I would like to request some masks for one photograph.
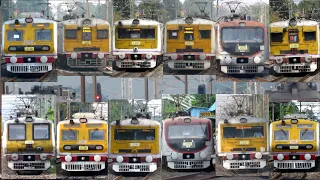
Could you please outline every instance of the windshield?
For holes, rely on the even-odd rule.
[[[8,128],[9,133],[8,131],[9,136],[8,134],[8,139],[9,141],[24,140],[26,139],[26,126],[23,124],[19,125],[21,124],[10,124],[9,123]]]
[[[67,140],[65,141],[70,140],[77,140],[78,132],[77,130],[73,130],[69,129],[70,130],[62,130],[62,140]]]
[[[49,124],[41,124],[43,125],[38,124],[34,124],[33,127],[33,139],[36,140],[49,140],[50,136],[49,133]]]
[[[36,32],[36,40],[41,41],[51,41],[52,37],[51,34],[51,30],[38,30],[34,31]]]
[[[82,37],[83,40],[91,40],[92,38],[92,33],[90,28],[83,28]]]
[[[90,130],[89,133],[89,139],[92,140],[102,140],[106,139],[104,137],[104,131],[102,130]]]
[[[121,39],[155,39],[155,28],[143,28],[145,29],[139,28],[118,28],[118,38]]]
[[[170,125],[168,128],[168,139],[174,139],[191,138],[203,138],[207,137],[208,131],[208,125],[202,124],[191,124],[189,125]]]
[[[309,141],[313,141],[314,139],[314,131],[312,130],[300,130],[300,140]]]
[[[284,130],[280,129],[282,130],[275,130],[274,133],[274,140],[281,141],[285,141],[289,140],[289,132],[288,130]]]
[[[263,43],[264,35],[264,31],[262,28],[246,27],[234,27],[232,28],[223,28],[221,38],[222,36],[222,42],[225,43],[243,42],[248,43],[257,43],[261,44]]]
[[[115,140],[155,140],[155,129],[116,129],[115,132]]]
[[[235,127],[224,127],[223,130],[223,134],[224,138],[259,138],[264,137],[264,127],[262,126],[237,126]]]
[[[9,30],[11,31],[7,31],[7,40],[10,41],[22,41],[23,39],[23,31],[19,30]]]

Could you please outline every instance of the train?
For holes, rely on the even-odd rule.
[[[57,50],[58,44],[57,40],[58,32],[58,24],[55,20],[46,19],[34,13],[22,13],[19,18],[12,20],[5,21],[2,26],[2,57],[6,64],[6,70],[11,74],[34,73],[45,73],[49,72],[53,70],[57,59]]]
[[[149,119],[151,117],[138,113],[130,118],[122,120],[117,120],[110,123],[109,155],[109,157],[112,161],[112,167],[113,171],[118,172],[144,172],[144,173],[156,171],[161,164],[161,124],[157,121]]]
[[[108,125],[107,121],[98,118],[95,114],[91,113],[86,113],[82,112],[73,114],[71,119],[62,121],[59,122],[57,126],[57,154],[60,158],[61,164],[61,169],[65,171],[71,172],[80,171],[101,171],[107,168],[108,138]]]
[[[153,68],[162,63],[163,59],[163,24],[159,22],[153,20],[145,19],[130,19],[124,20],[116,21],[114,25],[113,33],[113,45],[112,49],[113,63],[113,69],[121,69],[144,68],[148,69]]]
[[[268,163],[269,150],[268,141],[268,132],[268,121],[263,118],[259,118],[251,116],[244,114],[227,119],[223,120],[217,121],[217,125],[216,148],[216,154],[219,162],[222,163],[224,168],[230,170],[237,170],[248,169],[257,170],[262,169],[266,167]]]
[[[303,114],[289,114],[284,116],[282,120],[275,121],[270,124],[270,154],[274,160],[273,164],[275,169],[283,170],[286,169],[310,169],[318,167],[319,159],[319,131],[320,129],[319,122],[309,118]]]
[[[212,155],[214,151],[214,140],[212,130],[212,121],[206,118],[202,118],[186,116],[179,116],[169,119],[163,120],[162,125],[163,128],[162,133],[162,162],[164,167],[176,170],[196,169],[201,170],[206,170],[213,171],[214,168]]]
[[[267,32],[266,25],[262,23],[255,21],[251,20],[249,15],[248,16],[234,14],[230,17],[221,17],[217,23],[216,48],[216,58],[217,70],[227,74],[256,74],[263,73],[264,69],[264,65],[267,60],[266,54],[265,50],[267,45]]]
[[[48,170],[50,167],[56,165],[51,163],[51,159],[55,156],[55,142],[54,123],[46,118],[39,118],[31,114],[27,114],[25,115],[20,115],[14,118],[10,115],[10,119],[4,122],[2,140],[2,150],[3,154],[7,161],[7,165],[9,169],[18,173],[25,171],[36,171],[40,172]]]
[[[187,18],[183,18],[172,20],[167,22],[165,26],[164,36],[165,40],[164,47],[164,59],[166,59],[169,68],[173,70],[205,70],[210,68],[213,63],[215,59],[215,47],[216,43],[215,34],[215,29],[216,23],[211,20],[200,18],[185,17]]]
[[[64,68],[70,69],[75,68],[93,68],[106,67],[109,56],[111,52],[111,39],[110,24],[106,21],[101,19],[95,18],[77,18],[75,19],[70,19],[59,23],[59,42],[62,46],[61,53],[62,57],[59,61],[59,65]]]
[[[320,68],[320,37],[319,22],[313,20],[302,18],[298,18],[294,17],[294,18],[287,20],[270,23],[270,59],[273,64],[273,71],[278,74],[293,73],[302,73],[313,72]]]

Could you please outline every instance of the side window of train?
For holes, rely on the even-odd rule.
[[[211,37],[211,30],[199,30],[200,34],[200,38],[203,39],[210,39]]]
[[[304,32],[304,40],[307,41],[315,41],[316,39],[316,32]]]
[[[176,30],[168,30],[168,35],[169,39],[178,39],[178,31]]]
[[[274,42],[282,42],[283,40],[283,33],[271,33],[271,41]]]
[[[23,39],[23,31],[19,30],[10,30],[8,31],[7,32],[7,41],[22,41]]]
[[[108,39],[108,30],[97,30],[97,39]]]
[[[66,30],[65,33],[65,38],[68,39],[76,39],[77,37],[77,30]]]

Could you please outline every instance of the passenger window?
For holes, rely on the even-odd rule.
[[[37,30],[35,31],[36,33],[36,40],[39,41],[51,41],[52,38],[51,33],[52,35],[51,30]]]
[[[23,31],[19,30],[9,30],[11,31],[7,31],[7,40],[10,41],[22,41],[23,39]]]
[[[97,39],[107,39],[108,37],[108,30],[97,30]]]
[[[304,40],[307,41],[312,41],[316,40],[316,32],[304,32]]]
[[[178,31],[176,30],[168,30],[168,35],[169,39],[178,39]]]
[[[68,39],[76,39],[77,37],[77,30],[66,30],[65,33],[66,31],[65,38]]]
[[[271,42],[282,42],[283,40],[283,33],[271,33]]]
[[[201,30],[199,31],[200,33],[200,38],[203,39],[210,39],[211,37],[211,30]]]

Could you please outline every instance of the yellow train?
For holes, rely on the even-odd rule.
[[[320,39],[319,22],[311,20],[305,19],[292,18],[292,19],[284,21],[275,22],[270,24],[270,59],[273,63],[273,70],[277,73],[292,73],[313,72],[319,68],[320,60]]]
[[[36,14],[29,13],[25,13],[20,15],[21,18],[4,22],[2,28],[2,43],[3,45],[1,50],[2,52],[2,59],[4,59],[6,63],[6,68],[8,72],[13,73],[45,73],[51,71],[54,67],[55,60],[57,59],[57,50],[58,42],[57,44],[58,29],[57,22],[52,20],[45,19]]]
[[[64,21],[60,23],[59,36],[60,34],[59,40],[63,42],[60,43],[62,46],[62,52],[64,59],[61,59],[59,63],[62,67],[77,68],[90,68],[105,67],[109,55],[111,51],[111,38],[110,25],[107,21],[95,18],[78,18]]]
[[[26,116],[21,116],[14,119],[10,116],[10,120],[5,121],[3,130],[2,143],[3,153],[7,161],[9,169],[19,172],[20,171],[41,171],[48,170],[51,166],[51,158],[55,156],[55,139],[54,126],[53,122],[47,119],[40,118],[30,115],[24,115]]]
[[[269,153],[268,142],[268,122],[266,119],[249,116],[237,116],[230,119],[217,122],[217,131],[216,150],[218,159],[222,162],[224,168],[233,170],[236,169],[261,169],[266,167],[268,160]]]
[[[274,168],[279,169],[310,169],[316,167],[319,162],[318,160],[319,154],[319,128],[320,130],[319,122],[309,119],[305,115],[297,114],[289,114],[284,117],[283,120],[276,121],[270,124],[270,151],[274,161]]]
[[[131,119],[119,120],[110,123],[110,139],[109,158],[113,161],[112,169],[116,172],[152,172],[156,171],[161,161],[161,124],[157,121],[151,120],[139,115]]]
[[[210,20],[198,18],[187,17],[187,18],[178,19],[170,21],[166,23],[166,31],[163,33],[165,34],[164,57],[166,60],[169,68],[173,70],[204,70],[210,68],[211,64],[215,58],[215,46],[216,42],[215,35],[215,27],[216,23]]]
[[[77,113],[73,115],[73,119],[62,121],[58,123],[57,128],[57,154],[60,158],[61,164],[61,168],[66,171],[100,171],[106,169],[107,160],[108,144],[108,126],[107,121],[103,120],[99,120],[93,113]]]
[[[163,48],[163,24],[159,22],[153,20],[141,19],[131,19],[127,20],[122,20],[115,22],[114,26],[113,45],[112,53],[114,62],[112,67],[116,69],[141,68],[153,68],[162,63],[163,55],[162,56]]]

